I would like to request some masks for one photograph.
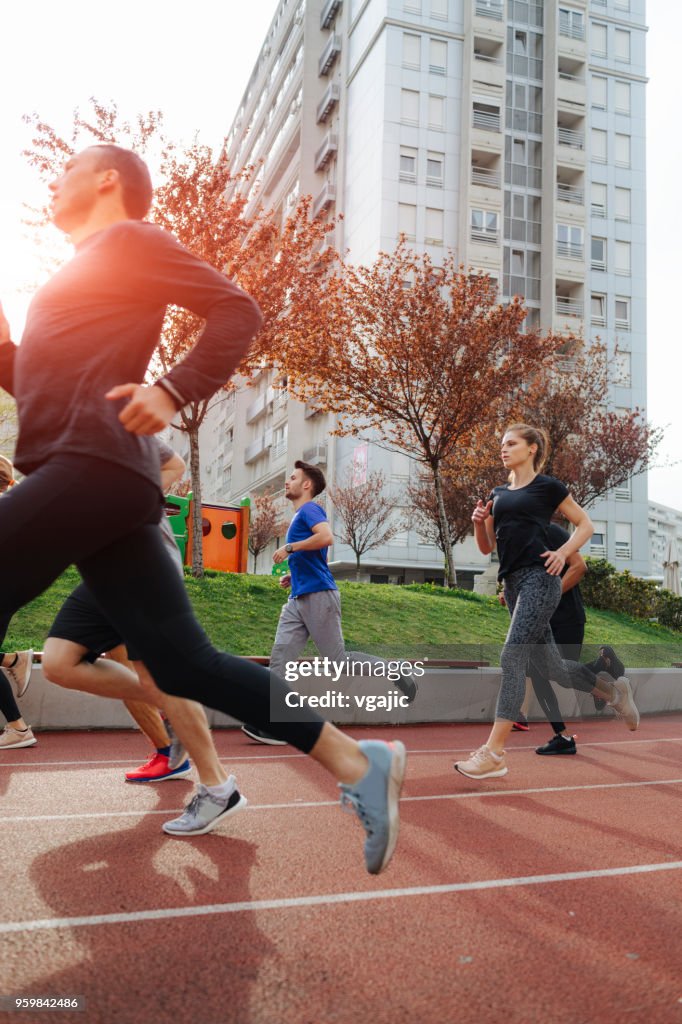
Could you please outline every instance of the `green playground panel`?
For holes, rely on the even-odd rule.
[[[165,495],[165,505],[166,513],[172,528],[175,539],[184,561],[189,537],[189,509],[192,498],[192,491],[187,496]],[[168,508],[177,509],[172,514],[168,514]]]

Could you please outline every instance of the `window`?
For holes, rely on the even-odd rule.
[[[405,33],[403,35],[403,67],[419,70],[421,66],[421,36]]]
[[[431,17],[436,19],[447,20],[448,16],[448,0],[430,0],[430,7]]]
[[[615,216],[616,220],[629,222],[631,218],[631,189],[623,187],[615,187]]]
[[[591,241],[591,269],[605,271],[606,269],[606,239],[602,237],[593,237]]]
[[[426,207],[425,230],[425,244],[442,245],[443,241],[443,211]]]
[[[630,276],[631,272],[631,246],[630,242],[624,241],[615,241],[615,274],[623,276]]]
[[[607,25],[593,22],[591,28],[591,34],[590,47],[592,55],[602,57],[607,57]]]
[[[428,100],[428,126],[430,129],[443,130],[445,126],[445,97],[434,95],[429,95]]]
[[[401,92],[401,122],[416,125],[419,123],[419,92],[416,91],[403,89]]]
[[[524,140],[514,139],[512,147],[512,163],[523,165],[526,163],[526,148]]]
[[[429,71],[434,74],[446,75],[447,67],[447,44],[444,40],[430,39],[429,52]]]
[[[629,523],[623,523],[615,522],[615,557],[618,559],[630,559],[632,556],[632,525]]]
[[[557,254],[566,258],[575,259],[582,259],[584,250],[583,243],[583,231],[582,227],[567,224],[557,223]]]
[[[607,214],[607,187],[604,183],[592,182],[591,187],[591,213],[593,217],[605,218]]]
[[[444,181],[444,155],[440,153],[430,152],[427,155],[427,169],[426,180],[427,186],[442,188]]]
[[[592,77],[591,102],[591,107],[598,109],[607,109],[607,81],[606,77],[594,75]]]
[[[617,113],[629,115],[631,111],[631,90],[629,82],[621,81],[615,81],[615,109]]]
[[[415,183],[417,176],[417,149],[402,146],[400,149],[400,171],[399,176],[401,181]]]
[[[522,250],[516,250],[512,249],[511,254],[511,274],[514,276],[524,276],[525,272],[525,252]]]
[[[585,29],[584,16],[582,12],[568,8],[559,7],[559,34],[571,38],[580,39],[584,39]]]
[[[592,161],[599,163],[607,163],[607,132],[600,129],[592,128],[591,135]]]
[[[614,358],[614,382],[617,386],[624,387],[631,387],[631,353],[627,352],[617,352]]]
[[[607,526],[606,522],[593,521],[594,532],[590,541],[590,556],[598,558],[606,558],[607,551],[606,532]]]
[[[615,28],[615,55],[617,60],[626,63],[630,63],[630,32],[626,30]]]
[[[630,136],[616,132],[615,139],[615,158],[616,166],[626,168],[631,167],[631,159]]]
[[[591,325],[605,327],[606,325],[606,296],[601,294],[591,294]]]
[[[631,479],[627,479],[614,489],[614,496],[616,501],[630,501],[632,497]]]
[[[630,297],[617,297],[615,300],[615,326],[617,330],[630,330]]]
[[[399,204],[398,211],[398,229],[400,234],[404,234],[408,241],[416,241],[416,205]]]
[[[492,242],[496,242],[498,233],[498,213],[479,209],[471,209],[471,237],[473,241]]]
[[[513,53],[524,56],[527,54],[527,33],[519,30],[515,30],[513,42]]]

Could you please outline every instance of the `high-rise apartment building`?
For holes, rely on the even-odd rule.
[[[323,0],[280,0],[230,133],[228,151],[233,169],[259,163],[250,198],[286,217],[301,194],[312,194],[315,216],[343,215],[334,240],[356,263],[372,262],[379,250],[392,250],[401,234],[437,262],[445,249],[454,250],[460,262],[495,277],[502,301],[525,295],[530,322],[546,328],[579,330],[619,351],[620,378],[612,387],[611,405],[618,410],[646,405],[645,271],[645,28],[643,0]],[[204,480],[209,497],[232,501],[268,487],[281,495],[285,474],[300,456],[322,465],[333,482],[349,471],[383,470],[402,528],[391,544],[368,553],[363,562],[372,579],[442,579],[442,555],[405,524],[400,506],[406,483],[416,469],[407,457],[330,435],[331,417],[289,400],[265,371],[253,386],[216,405],[203,434]],[[597,527],[591,551],[644,576],[648,572],[647,479],[639,477],[590,510]],[[456,552],[456,563],[465,584],[488,563],[467,541]],[[354,564],[351,550],[337,543],[332,554],[338,575],[351,575]]]

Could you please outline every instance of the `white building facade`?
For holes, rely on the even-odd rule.
[[[334,241],[356,263],[371,263],[380,250],[392,250],[402,232],[415,249],[428,252],[436,263],[451,248],[461,263],[491,274],[498,281],[501,300],[524,294],[531,322],[547,328],[579,330],[619,351],[620,380],[613,385],[609,404],[623,410],[646,405],[645,158],[645,29],[643,0],[572,2],[507,0],[281,0],[229,135],[228,152],[233,170],[263,160],[249,198],[285,218],[301,194],[312,194],[314,215],[330,218],[343,212]],[[269,371],[215,406],[201,435],[205,497],[230,502],[268,488],[282,499],[284,479],[298,457],[321,464],[331,484],[361,464],[384,473],[401,529],[391,544],[367,553],[363,560],[368,578],[383,581],[443,580],[443,556],[406,524],[404,489],[417,470],[411,459],[353,439],[332,437],[332,417],[290,400]],[[649,573],[646,477],[638,477],[590,510],[597,528],[590,551],[642,576]],[[454,551],[462,584],[468,586],[487,564],[470,539]],[[355,575],[352,551],[337,542],[331,555],[337,576]]]

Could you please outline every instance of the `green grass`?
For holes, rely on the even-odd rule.
[[[480,596],[466,591],[449,591],[429,585],[397,586],[342,582],[339,586],[342,595],[344,633],[349,649],[376,651],[390,656],[476,658],[496,663],[508,624],[508,612],[493,598]],[[198,581],[186,576],[188,593],[201,623],[218,647],[240,654],[269,654],[284,596],[275,579],[265,576],[215,574]],[[628,666],[669,666],[672,661],[682,661],[682,634],[611,612],[588,609],[586,644],[608,643],[616,647]],[[49,590],[15,615],[4,648],[8,651],[30,647],[41,649],[50,624],[62,602],[80,579],[74,569],[68,570]]]

